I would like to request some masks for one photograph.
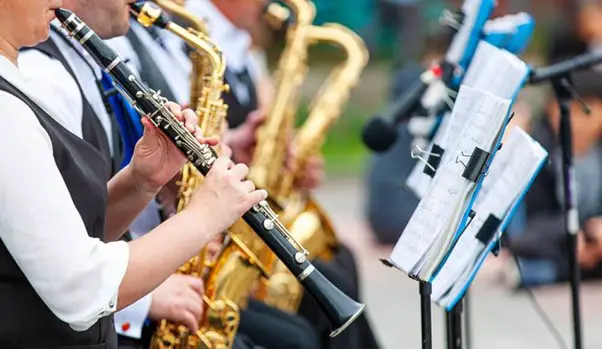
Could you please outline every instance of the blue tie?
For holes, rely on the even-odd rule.
[[[121,168],[125,167],[130,161],[133,154],[134,148],[138,140],[142,137],[143,131],[143,126],[140,120],[140,116],[124,97],[119,93],[108,93],[115,89],[111,77],[106,73],[102,71],[102,85],[105,92],[110,94],[108,98],[107,98],[112,108],[118,124],[119,125],[120,133],[123,143],[123,160],[121,164]]]

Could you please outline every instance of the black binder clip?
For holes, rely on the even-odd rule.
[[[439,18],[439,23],[444,26],[447,26],[459,31],[462,25],[465,18],[465,14],[461,10],[457,11],[452,11],[445,8]]]
[[[495,236],[501,224],[501,220],[494,215],[490,214],[485,221],[476,236],[476,237],[483,245],[487,246],[489,243]],[[491,252],[496,256],[499,254],[500,244],[496,244]]]
[[[477,147],[476,147],[471,155],[463,154],[462,152],[461,156],[471,156],[467,164],[464,164],[459,158],[455,161],[464,165],[465,169],[463,172],[462,176],[467,179],[475,183],[479,181],[484,169],[490,154],[488,152]]]
[[[427,160],[427,164],[431,166],[425,166],[423,172],[429,176],[433,178],[440,164],[445,150],[436,144],[433,144],[431,151]]]
[[[440,147],[438,145],[434,144],[431,151],[426,151],[422,149],[417,145],[412,149],[410,154],[412,159],[416,159],[424,163],[425,165],[423,172],[431,177],[433,177],[441,161],[444,150]],[[420,154],[427,154],[429,158],[425,159]]]

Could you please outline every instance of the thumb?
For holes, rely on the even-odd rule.
[[[156,127],[149,119],[145,118],[143,118],[142,117],[141,122],[144,128],[144,134],[149,135],[155,135],[157,130],[156,131]]]

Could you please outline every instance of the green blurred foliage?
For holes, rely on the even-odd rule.
[[[354,176],[361,172],[364,168],[369,155],[360,138],[361,132],[367,116],[371,116],[376,110],[350,101],[336,123],[328,134],[322,150],[326,163],[326,171],[329,176]],[[301,125],[308,114],[309,103],[303,102],[298,111],[297,125]]]

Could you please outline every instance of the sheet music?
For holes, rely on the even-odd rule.
[[[475,216],[459,239],[452,252],[439,272],[432,281],[432,299],[445,306],[460,293],[468,281],[468,277],[475,272],[476,262],[480,260],[489,242],[483,245],[476,237],[489,215],[491,214],[503,220],[507,220],[509,211],[529,185],[547,155],[546,151],[520,128],[516,127],[511,130],[510,136],[495,159],[488,175],[484,180],[483,187],[488,187],[485,191],[481,190],[478,195],[480,199],[473,208],[476,212]],[[450,290],[449,294],[445,295]]]
[[[505,120],[510,101],[502,99],[485,92],[472,89],[468,87],[462,87],[452,113],[458,113],[469,120],[461,131],[461,136],[454,146],[448,147],[450,155],[449,160],[440,166],[427,193],[422,199],[403,232],[391,255],[391,261],[407,273],[413,273],[414,268],[422,262],[427,265],[440,262],[423,259],[434,244],[440,244],[441,234],[447,234],[451,231],[455,232],[455,228],[449,226],[452,222],[457,221],[459,216],[464,215],[462,209],[466,204],[467,194],[475,184],[461,176],[471,153],[478,147],[489,152]],[[454,128],[453,117],[450,121],[450,128]]]
[[[502,129],[506,122],[510,101],[501,99],[485,92],[479,91],[482,95],[464,108],[464,103],[460,104],[456,110],[459,114],[471,114],[471,118],[463,131],[459,133],[459,137],[456,141],[456,145],[450,148],[456,150],[449,153],[449,160],[444,156],[443,162],[447,161],[457,166],[459,171],[463,172],[475,147],[485,150],[491,154],[496,145]],[[447,254],[456,237],[456,232],[465,214],[476,184],[467,180],[468,184],[462,193],[462,199],[453,214],[453,218],[446,228],[439,243],[435,243],[433,248],[429,250],[419,273],[420,278],[428,281]],[[462,86],[461,92],[470,91],[469,87]]]
[[[513,98],[522,85],[528,73],[528,68],[525,63],[516,56],[507,51],[497,48],[489,43],[484,41],[480,41],[472,61],[466,73],[463,84],[472,88],[486,91],[503,98]]]

